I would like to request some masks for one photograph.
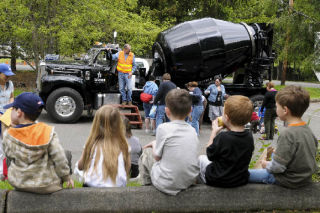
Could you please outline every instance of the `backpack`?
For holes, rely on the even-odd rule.
[[[150,94],[145,93],[141,93],[140,96],[140,100],[145,103],[150,103],[148,102],[152,100],[152,95]]]

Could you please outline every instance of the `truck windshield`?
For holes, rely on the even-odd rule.
[[[87,63],[92,64],[94,60],[94,59],[99,52],[99,50],[94,48],[91,48],[83,58],[83,62],[84,61]]]

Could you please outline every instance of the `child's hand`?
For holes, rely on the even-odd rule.
[[[144,149],[149,148],[153,148],[153,143],[154,145],[155,141],[153,141],[149,143],[142,148]]]
[[[263,169],[264,167],[264,170],[267,166],[267,164],[271,161],[261,160],[261,165]]]
[[[216,135],[223,127],[224,126],[219,127],[218,124],[218,118],[216,118],[212,123],[212,133],[213,131]]]
[[[73,182],[72,178],[68,178],[70,179],[67,181],[66,187],[69,188],[74,188],[74,180]]]

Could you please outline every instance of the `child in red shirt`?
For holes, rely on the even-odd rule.
[[[250,124],[250,131],[254,133],[257,133],[257,128],[259,124],[259,117],[255,111],[252,113]]]

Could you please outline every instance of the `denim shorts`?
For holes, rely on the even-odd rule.
[[[150,111],[153,105],[154,104],[144,103],[143,102],[143,106],[145,114],[145,118],[149,119],[149,118],[154,120],[155,118],[155,116],[150,116]]]

